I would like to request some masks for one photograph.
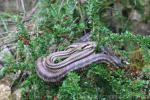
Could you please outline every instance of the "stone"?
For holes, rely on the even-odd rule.
[[[13,95],[11,95],[11,87],[13,84],[16,79],[17,81],[18,76],[19,77],[21,73],[20,69],[18,72],[14,74],[15,73],[11,73],[7,75],[0,80],[0,100],[12,100],[14,99],[11,99],[12,97],[15,98],[16,97],[16,99],[13,100],[19,100],[21,100],[18,98],[21,98],[21,92],[20,91],[22,90],[17,90],[13,92]]]
[[[1,84],[0,82],[0,100],[9,100],[9,98],[11,94],[11,88],[5,84]]]
[[[137,21],[140,22],[141,20],[141,16],[138,12],[137,10],[132,10],[130,14],[129,19],[133,21]]]
[[[12,100],[21,100],[21,94],[22,90],[20,89],[15,90],[12,94],[11,97]]]
[[[5,47],[0,53],[0,60],[3,61],[4,57],[7,55],[11,55],[11,53],[9,49],[10,48]]]

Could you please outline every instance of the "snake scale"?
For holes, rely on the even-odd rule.
[[[69,46],[68,47],[66,50],[62,51],[55,52],[51,54],[46,57],[42,57],[38,58],[38,59],[36,63],[36,71],[39,77],[43,80],[47,82],[57,82],[61,80],[64,77],[71,71],[74,71],[80,69],[85,68],[90,65],[94,63],[99,63],[103,62],[112,64],[114,66],[118,67],[122,67],[123,65],[120,58],[114,55],[109,49],[105,47],[102,49],[102,53],[95,54],[94,51],[96,47],[96,43],[94,42],[85,42],[81,43],[75,43]],[[56,62],[58,58],[63,58],[63,60],[59,62]]]

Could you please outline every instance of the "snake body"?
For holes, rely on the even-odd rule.
[[[59,81],[64,77],[71,71],[77,70],[83,68],[85,68],[90,65],[94,63],[102,63],[100,62],[110,63],[114,65],[115,66],[121,67],[122,65],[121,60],[113,54],[108,51],[108,49],[103,50],[104,52],[97,54],[94,53],[95,47],[96,47],[96,43],[94,42],[86,42],[84,43],[76,43],[69,46],[65,51],[61,51],[57,52],[51,54],[46,57],[42,57],[38,58],[37,62],[36,71],[39,77],[45,81],[50,82],[55,82]],[[63,61],[56,63],[55,62],[58,57],[66,58]]]
[[[88,42],[86,43],[78,43],[71,45],[66,49],[68,50],[57,52],[52,54],[47,57],[45,62],[46,66],[50,69],[59,69],[64,67],[71,63],[72,63],[89,55],[93,53],[94,53],[94,48],[96,47],[95,42]],[[55,61],[58,57],[66,58],[66,59],[59,63],[54,63]]]

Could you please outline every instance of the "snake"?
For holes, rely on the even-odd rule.
[[[36,64],[36,72],[39,77],[43,80],[47,82],[57,82],[59,81],[66,76],[69,72],[74,71],[81,69],[87,68],[89,66],[94,63],[109,63],[113,65],[114,66],[119,67],[123,67],[123,65],[121,59],[115,55],[115,54],[111,52],[109,48],[105,47],[102,48],[102,52],[100,53],[95,53],[96,46],[96,42],[84,42],[82,43],[75,43],[69,46],[63,51],[59,51],[52,53],[45,57],[41,57],[37,59]],[[58,58],[63,58],[63,60],[58,62],[56,62]]]

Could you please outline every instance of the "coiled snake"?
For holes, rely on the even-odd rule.
[[[116,57],[113,53],[110,52],[108,48],[104,47],[102,50],[102,53],[96,54],[95,55],[94,51],[96,47],[96,43],[94,42],[84,42],[82,43],[75,43],[69,46],[65,51],[61,51],[57,52],[51,54],[46,57],[44,57],[38,58],[37,62],[36,71],[39,77],[45,81],[50,82],[56,82],[63,78],[68,72],[76,70],[83,68],[85,68],[91,64],[95,63],[99,63],[103,62],[112,64],[115,66],[121,67],[123,66],[120,58]],[[65,59],[59,62],[57,64],[56,61],[58,58],[62,58]]]

